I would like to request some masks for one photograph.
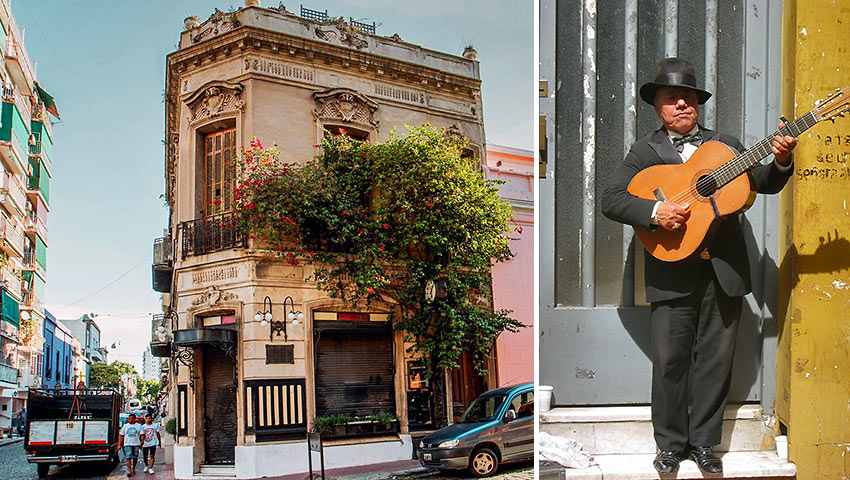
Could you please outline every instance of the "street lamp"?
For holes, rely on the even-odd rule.
[[[255,320],[259,322],[263,328],[270,325],[270,340],[273,340],[276,332],[279,336],[283,332],[284,340],[288,340],[286,325],[287,318],[293,325],[298,325],[303,318],[303,313],[294,309],[294,301],[291,296],[287,296],[284,300],[283,304],[284,312],[283,319],[275,322],[272,311],[272,303],[270,297],[266,296],[263,305],[263,311],[260,311],[255,314]]]

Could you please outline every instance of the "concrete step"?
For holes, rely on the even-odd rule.
[[[787,480],[796,478],[796,465],[779,458],[773,451],[763,451],[759,452],[733,452],[719,453],[724,465],[723,474],[703,474],[692,460],[683,460],[677,473],[661,475],[651,466],[656,454],[606,455],[599,455],[594,457],[595,464],[586,469],[568,469],[555,464],[545,463],[539,467],[539,480],[619,480],[682,479],[727,478],[770,480]]]
[[[557,408],[540,414],[540,430],[552,434],[578,441],[584,446],[584,450],[594,455],[656,454],[656,450],[649,406],[628,406],[626,407],[579,407]],[[728,407],[724,413],[724,419],[721,444],[714,449],[719,452],[751,452],[776,449],[772,428],[768,426],[769,418],[765,417],[759,405],[734,405]]]
[[[220,478],[236,478],[235,465],[200,465],[200,471],[194,475],[194,477],[207,479]]]

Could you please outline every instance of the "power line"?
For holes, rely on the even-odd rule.
[[[72,306],[97,294],[101,292],[112,285],[116,283],[122,279],[130,273],[137,267],[146,260],[152,258],[152,252],[148,252],[140,258],[132,267],[115,279],[99,289],[75,301],[60,308],[60,310]]]

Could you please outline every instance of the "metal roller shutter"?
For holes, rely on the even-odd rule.
[[[318,415],[347,414],[351,416],[364,416],[383,411],[395,413],[395,387],[394,382],[392,332],[388,329],[375,331],[344,330],[322,331],[317,345],[316,366],[316,406]]]
[[[237,430],[236,425],[236,388],[234,384],[234,365],[232,360],[227,356],[223,350],[213,347],[206,347],[204,351],[204,424],[206,455],[206,464],[233,464],[235,460],[235,451]]]

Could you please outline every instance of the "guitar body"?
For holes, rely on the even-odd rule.
[[[642,170],[633,178],[628,187],[628,193],[641,198],[656,200],[656,189],[660,189],[667,201],[688,206],[685,223],[677,230],[669,231],[660,227],[651,231],[635,227],[636,235],[649,253],[660,260],[671,262],[683,260],[702,251],[708,244],[717,225],[725,216],[737,213],[750,207],[755,199],[755,187],[749,172],[739,176],[722,187],[705,196],[697,192],[696,185],[699,179],[715,171],[737,155],[736,151],[722,142],[712,141],[701,145],[686,163],[680,165],[668,164],[655,165]]]

